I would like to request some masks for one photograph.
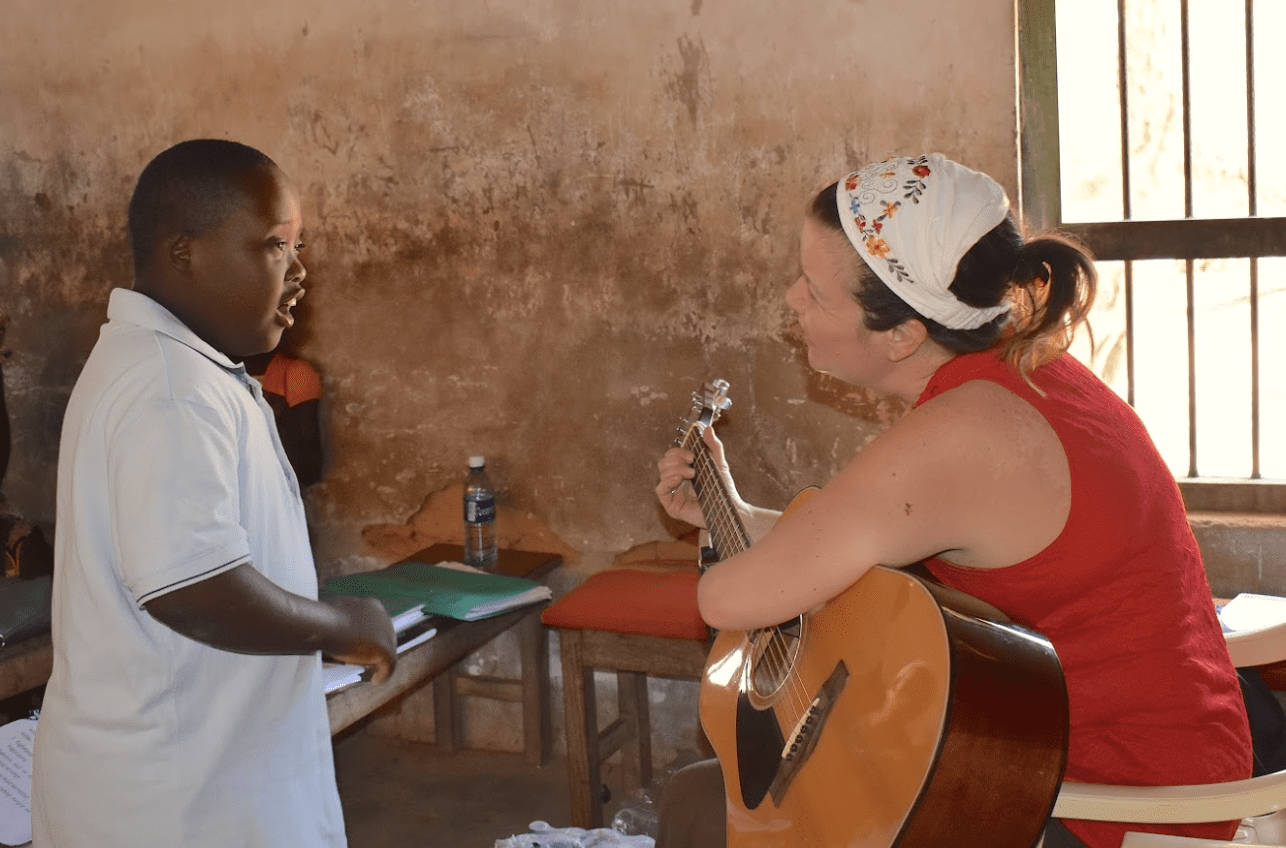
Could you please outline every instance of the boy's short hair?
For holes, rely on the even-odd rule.
[[[154,157],[139,175],[128,209],[128,223],[135,273],[145,268],[160,242],[175,231],[199,237],[221,225],[246,197],[241,180],[247,174],[277,165],[267,156],[249,145],[222,139],[195,139],[176,144]]]

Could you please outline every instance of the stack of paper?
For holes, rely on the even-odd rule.
[[[1237,631],[1258,630],[1286,623],[1286,598],[1268,595],[1251,593],[1240,593],[1222,607],[1219,617],[1226,630]]]
[[[324,690],[327,695],[362,681],[361,675],[364,670],[362,666],[327,662],[323,664],[323,674]]]
[[[424,612],[423,604],[418,604],[392,617],[397,640],[397,654],[399,655],[433,637],[438,630],[430,624],[429,616]],[[361,681],[365,667],[358,665],[327,662],[323,664],[324,692],[328,694]]]
[[[392,617],[395,633],[400,634],[412,626],[422,621],[428,617],[424,610],[424,604],[418,604]]]
[[[343,595],[377,597],[391,612],[408,609],[416,603],[422,604],[426,613],[470,621],[499,614],[508,610],[550,599],[552,595],[550,588],[528,579],[476,571],[455,563],[430,564],[418,562],[402,562],[380,570],[346,575],[329,580],[322,590],[322,596]]]
[[[0,845],[23,845],[29,843],[32,838],[30,807],[30,795],[32,768],[31,764],[32,750],[37,723],[36,719],[22,719],[0,726]]]

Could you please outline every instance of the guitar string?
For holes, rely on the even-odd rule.
[[[713,488],[721,495],[710,504],[715,507],[715,514],[708,517],[708,524],[720,557],[732,556],[742,552],[749,547],[748,540],[741,529],[739,520],[729,502],[729,498],[722,478],[709,455],[708,450],[697,452],[696,472],[703,489]]]
[[[800,720],[807,715],[812,699],[806,690],[796,662],[792,662],[785,641],[791,637],[783,635],[781,627],[775,627],[757,631],[759,638],[752,642],[752,654],[761,653],[757,643],[765,637],[770,641],[762,651],[760,663],[770,666],[770,676],[775,688],[768,692],[769,696],[777,693],[773,701],[777,706],[774,718],[783,731],[784,755],[794,747],[795,733]]]
[[[749,538],[733,508],[729,494],[708,447],[700,437],[700,427],[692,427],[684,438],[683,447],[693,452],[695,476],[693,484],[704,512],[713,512],[705,517],[712,541],[721,558],[741,553],[749,547]],[[756,665],[766,668],[776,690],[781,691],[791,706],[800,714],[810,701],[790,656],[791,651],[786,642],[793,637],[783,634],[780,627],[773,626],[746,635],[758,657]],[[704,498],[705,491],[712,491],[718,494],[717,498]],[[768,639],[768,645],[760,651],[759,645],[764,637]]]
[[[798,673],[798,664],[792,660],[790,642],[798,638],[786,633],[783,627],[777,626],[759,631],[769,640],[768,645],[763,649],[761,662],[767,665],[778,690],[797,714],[801,715],[811,700]],[[798,655],[798,645],[796,645],[796,655]]]
[[[705,515],[708,529],[715,548],[721,559],[743,552],[749,547],[749,540],[731,504],[731,499],[707,446],[700,438],[700,428],[694,426],[685,438],[683,446],[694,453],[694,469],[697,475],[692,482],[705,513],[714,513]],[[708,489],[719,496],[712,498],[703,497]]]
[[[802,622],[799,636],[783,635],[781,628],[773,628],[779,637],[777,641],[778,650],[779,676],[783,679],[782,686],[783,691],[795,709],[796,719],[802,716],[808,708],[812,700],[805,686],[799,671],[800,665],[790,657],[791,648],[786,644],[789,639],[797,640],[794,646],[796,659],[802,647]]]
[[[703,507],[712,507],[713,516],[707,517],[707,524],[720,555],[732,556],[749,548],[748,537],[730,504],[731,500],[723,480],[705,443],[701,441],[699,429],[693,427],[691,444],[684,445],[694,453],[694,467],[697,473],[693,483]],[[786,703],[800,716],[810,700],[792,661],[787,643],[792,637],[784,634],[780,627],[769,627],[747,635],[758,658],[754,665],[766,669],[774,690],[780,692]],[[712,499],[701,496],[710,487],[721,497]],[[766,637],[767,645],[759,649]]]

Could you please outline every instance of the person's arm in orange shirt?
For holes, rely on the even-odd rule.
[[[266,398],[274,410],[277,427],[286,454],[303,488],[321,480],[323,465],[323,450],[321,434],[321,413],[320,402],[322,391],[320,374],[307,361],[278,353],[267,363],[265,372],[260,378]]]

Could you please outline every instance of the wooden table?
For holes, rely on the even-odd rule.
[[[448,753],[461,747],[461,722],[456,700],[459,694],[522,702],[525,757],[530,764],[542,765],[548,757],[550,741],[550,716],[548,639],[539,617],[544,604],[534,604],[495,617],[469,622],[447,619],[439,619],[437,635],[400,656],[394,674],[382,684],[361,683],[339,691],[327,697],[332,736],[398,697],[432,681],[434,688],[434,725],[437,748]],[[457,666],[458,662],[516,625],[520,642],[521,678],[517,680],[465,675]],[[562,562],[559,555],[501,549],[496,569],[497,573],[540,580]],[[459,545],[434,545],[405,559],[422,562],[459,561],[464,553]]]
[[[441,619],[436,636],[401,655],[394,674],[382,684],[360,683],[328,696],[331,735],[341,732],[384,705],[432,680],[434,688],[435,733],[437,748],[449,752],[461,747],[461,724],[457,706],[457,695],[473,695],[523,703],[525,757],[530,764],[542,765],[548,757],[550,741],[548,638],[538,616],[545,604],[534,604],[491,618],[470,622]],[[19,694],[46,683],[52,668],[52,645],[49,633],[0,649],[0,699]],[[518,627],[522,679],[516,680],[468,676],[457,670],[456,663],[512,627]],[[501,550],[496,572],[540,581],[562,562],[558,554]],[[406,558],[423,562],[460,561],[464,552],[459,545],[436,544]]]

